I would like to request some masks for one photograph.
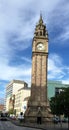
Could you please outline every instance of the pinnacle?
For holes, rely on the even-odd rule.
[[[42,14],[40,14],[39,24],[43,24]]]

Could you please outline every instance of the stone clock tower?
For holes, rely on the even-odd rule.
[[[30,122],[34,122],[41,123],[47,121],[48,113],[47,97],[47,70],[48,54],[48,35],[45,24],[44,25],[42,17],[40,14],[40,18],[38,24],[36,26],[34,35],[32,45],[32,72],[31,87],[31,94],[30,98],[28,102],[27,109],[25,113],[25,120]]]

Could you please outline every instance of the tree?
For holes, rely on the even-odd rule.
[[[69,119],[69,87],[67,88],[66,88],[63,94],[63,98],[64,108],[64,113]]]
[[[64,91],[63,91],[59,94],[55,96],[50,99],[50,106],[52,114],[60,115],[64,114],[67,118],[68,116],[68,123],[69,121],[69,87],[67,88],[65,88]]]
[[[60,116],[62,113],[63,115],[63,104],[62,95],[60,98],[57,94],[56,96],[51,98],[50,102],[50,106],[52,114]]]
[[[11,114],[13,114],[13,109],[10,109],[8,113]]]

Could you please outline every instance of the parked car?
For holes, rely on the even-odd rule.
[[[10,114],[10,118],[14,120],[16,120],[16,116],[14,114]]]
[[[1,121],[7,121],[7,117],[6,117],[5,113],[1,113],[0,118]]]
[[[53,117],[53,122],[57,124],[59,121],[59,117],[55,116],[57,117]]]
[[[63,118],[62,121],[63,122],[65,123],[68,122],[68,118]]]

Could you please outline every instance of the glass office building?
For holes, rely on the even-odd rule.
[[[64,88],[69,87],[69,84],[63,84],[62,81],[58,81],[48,80],[47,88],[48,94],[47,92],[49,100],[51,97],[55,96],[55,89],[58,88]]]

